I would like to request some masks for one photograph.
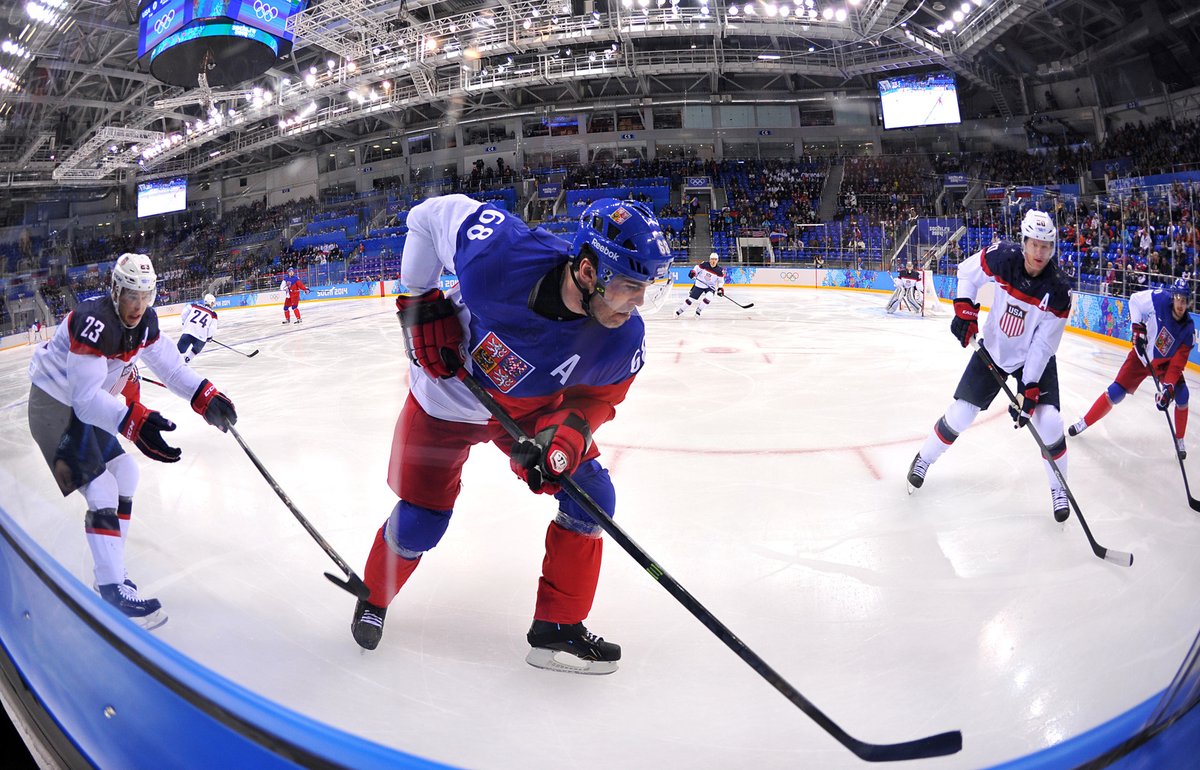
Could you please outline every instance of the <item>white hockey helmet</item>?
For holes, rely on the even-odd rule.
[[[125,290],[148,293],[149,304],[153,305],[155,296],[157,279],[151,259],[147,254],[125,253],[119,256],[112,270],[111,298],[115,306],[120,313],[119,303],[121,292]]]
[[[717,258],[719,261],[719,256],[717,252],[714,251],[710,253],[709,258],[710,259]]]
[[[210,307],[215,307],[216,301],[215,296],[211,293],[205,293],[203,300],[204,304]]]
[[[1025,215],[1021,223],[1021,234],[1023,238],[1028,238],[1055,243],[1057,239],[1057,230],[1050,216],[1047,212],[1035,210],[1029,210]]]

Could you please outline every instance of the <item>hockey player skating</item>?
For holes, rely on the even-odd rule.
[[[1070,289],[1053,258],[1056,241],[1056,227],[1046,212],[1030,210],[1021,222],[1022,246],[1006,241],[997,242],[959,265],[955,313],[950,330],[965,348],[979,331],[977,294],[984,284],[995,281],[994,300],[984,325],[985,347],[1002,373],[1015,377],[1022,397],[1021,408],[1009,407],[1017,429],[1031,422],[1065,478],[1067,471],[1067,449],[1063,429],[1055,354],[1065,328],[1070,305]],[[1000,385],[979,355],[972,355],[955,391],[955,400],[936,424],[910,466],[908,476],[909,492],[922,486],[929,468],[1000,392]],[[1068,497],[1048,461],[1042,459],[1050,486],[1054,520],[1064,522],[1070,511]]]
[[[35,319],[28,330],[28,341],[30,345],[36,344],[36,342],[43,341],[48,338],[45,328],[40,320]]]
[[[1077,436],[1103,417],[1128,394],[1133,393],[1150,374],[1147,362],[1163,387],[1155,397],[1156,406],[1164,412],[1175,402],[1175,444],[1179,459],[1186,459],[1185,437],[1188,414],[1189,391],[1183,375],[1191,351],[1195,344],[1195,327],[1189,312],[1190,290],[1185,279],[1177,279],[1170,290],[1146,290],[1134,293],[1129,299],[1129,310],[1132,323],[1132,347],[1112,384],[1096,400],[1086,414],[1069,428],[1069,435]]]
[[[675,312],[676,317],[680,316],[689,308],[695,305],[695,314],[698,318],[704,309],[708,307],[714,294],[718,296],[724,296],[724,269],[718,265],[719,257],[716,252],[711,252],[707,261],[696,264],[689,272],[689,278],[694,279],[694,284],[688,295],[680,305]]]
[[[665,276],[672,258],[658,221],[644,204],[613,199],[595,201],[584,211],[578,232],[569,246],[540,228],[532,229],[513,215],[459,194],[428,199],[409,211],[401,280],[411,293],[396,300],[411,363],[411,392],[396,423],[388,482],[400,499],[375,536],[363,575],[371,596],[355,606],[351,627],[354,640],[368,650],[380,643],[387,608],[426,554],[445,534],[459,491],[462,467],[473,444],[493,442],[510,455],[510,467],[534,492],[556,496],[559,511],[546,532],[545,553],[528,644],[527,662],[538,667],[595,674],[615,671],[621,649],[585,629],[598,580],[602,549],[601,530],[588,513],[561,491],[556,479],[567,474],[612,516],[616,496],[591,435],[613,415],[643,364],[644,323],[636,311],[654,281]],[[516,445],[454,374],[464,359],[469,372],[515,419],[531,440]],[[460,283],[448,298],[436,287],[444,268],[456,274]]]
[[[309,289],[296,274],[295,268],[288,268],[287,273],[280,285],[280,291],[286,295],[283,308],[285,317],[282,323],[287,325],[290,321],[290,312],[294,310],[296,317],[294,323],[301,323],[301,317],[298,305],[301,291],[309,294]]]
[[[50,342],[38,348],[29,367],[32,381],[28,405],[29,427],[64,497],[77,489],[86,498],[85,535],[93,557],[96,589],[105,600],[143,627],[154,628],[167,620],[157,599],[141,597],[126,573],[123,551],[140,472],[135,460],[124,452],[116,436],[123,436],[151,459],[171,463],[179,461],[181,450],[168,444],[162,433],[176,429],[171,421],[137,401],[136,362],[143,358],[174,394],[189,400],[194,410],[222,431],[237,420],[233,402],[188,367],[170,340],[161,335],[153,304],[157,279],[149,256],[125,253],[119,257],[113,269],[110,294],[81,302],[60,326]]]
[[[207,342],[215,336],[218,319],[215,309],[216,299],[213,294],[209,293],[204,296],[202,303],[196,302],[192,303],[184,311],[181,317],[181,334],[178,344],[178,350],[183,356],[184,361],[189,364],[202,350]]]
[[[922,277],[920,272],[914,269],[911,262],[906,262],[905,267],[899,271],[896,281],[896,289],[886,309],[886,313],[894,313],[897,308],[902,306],[911,312],[921,313],[922,298],[918,296],[918,288],[921,283]]]

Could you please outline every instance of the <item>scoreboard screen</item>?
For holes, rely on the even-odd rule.
[[[291,41],[294,37],[286,30],[286,23],[289,17],[304,9],[304,2],[289,0],[230,0],[231,4],[236,3],[236,20],[263,30],[285,41]]]
[[[191,0],[152,0],[148,3],[142,3],[139,15],[139,36],[138,57],[140,58],[150,51],[161,41],[177,31],[192,20],[191,15],[193,7]]]

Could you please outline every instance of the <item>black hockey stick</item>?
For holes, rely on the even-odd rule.
[[[248,354],[214,339],[210,340],[218,345],[240,354],[249,358],[253,357],[259,353],[259,349],[256,349],[252,352]]]
[[[1186,493],[1190,507],[1195,511],[1200,511],[1200,500],[1198,500],[1191,495],[1183,459],[1179,454],[1178,449],[1173,447],[1180,466]],[[1169,413],[1169,404],[1167,409],[1161,409],[1166,419],[1169,426],[1173,445],[1175,442],[1175,427]],[[1162,383],[1149,365],[1147,369],[1154,383],[1157,392],[1161,394],[1162,390]]]
[[[666,590],[727,646],[762,677],[835,739],[861,759],[873,762],[896,761],[942,756],[959,752],[962,746],[962,734],[957,730],[902,743],[890,744],[876,744],[864,742],[852,737],[786,681],[678,583],[627,535],[599,505],[568,475],[557,480],[568,496],[587,511],[590,516]],[[480,384],[460,368],[457,374],[472,393],[515,441],[528,440],[528,436],[502,406],[498,404]]]
[[[234,426],[229,424],[228,429],[255,466],[290,511],[310,535],[342,571],[347,575],[347,579],[343,580],[328,572],[324,573],[325,577],[338,586],[363,600],[367,600],[370,594],[370,590],[348,565],[316,530],[297,508],[248,446]]]
[[[742,304],[733,299],[726,294],[722,294],[720,295],[732,302],[739,307],[743,309],[748,309],[753,307],[755,303]]]
[[[1122,566],[1130,567],[1133,562],[1133,554],[1106,548],[1098,544],[1091,532],[1083,516],[1082,512],[1057,464],[1051,456],[1047,447],[1030,420],[1025,425],[1039,446],[1043,457],[1047,461],[1066,494],[1070,503],[1095,555],[1100,558]],[[1006,382],[1007,375],[1001,372],[980,340],[972,338],[971,345],[1005,392],[1013,406],[1019,409],[1021,404]]]

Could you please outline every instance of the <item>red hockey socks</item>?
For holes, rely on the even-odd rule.
[[[368,601],[377,606],[386,608],[405,583],[420,562],[420,558],[414,559],[405,559],[393,552],[386,542],[384,536],[385,523],[378,531],[364,570],[363,581],[371,591]]]
[[[1084,420],[1088,427],[1092,425],[1110,412],[1113,405],[1106,391],[1099,397],[1085,415]]]
[[[1181,407],[1176,403],[1175,414],[1175,439],[1182,439],[1185,435],[1188,418],[1188,406]]]
[[[598,581],[602,554],[603,540],[599,537],[592,537],[573,532],[551,521],[547,531],[546,550],[541,576],[539,580],[534,619],[553,623],[572,624],[581,622],[588,616],[593,602]]]

